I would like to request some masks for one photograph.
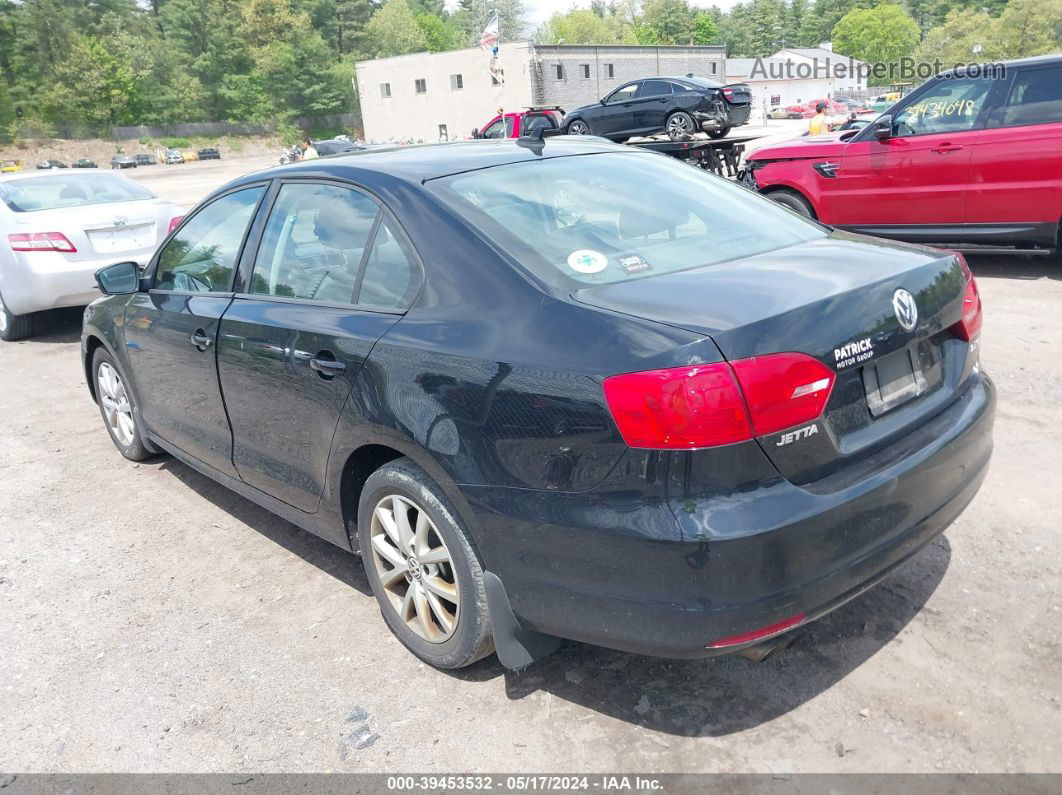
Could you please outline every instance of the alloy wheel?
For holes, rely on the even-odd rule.
[[[676,113],[667,120],[666,132],[672,137],[683,136],[692,133],[693,127],[691,118],[686,113]]]
[[[410,499],[395,493],[382,498],[373,511],[370,528],[370,538],[373,564],[388,603],[403,623],[419,637],[431,643],[442,643],[453,635],[459,619],[459,589],[451,556],[441,536],[425,510]]]
[[[575,135],[586,135],[590,134],[590,130],[588,126],[585,122],[578,120],[571,122],[568,128],[568,134]]]
[[[132,409],[124,383],[115,368],[107,362],[101,362],[97,372],[97,380],[99,388],[99,398],[108,427],[114,436],[123,447],[127,447],[133,442],[135,430]]]

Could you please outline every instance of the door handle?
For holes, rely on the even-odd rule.
[[[200,328],[195,330],[190,337],[190,340],[194,347],[201,352],[205,352],[207,348],[209,348],[213,341],[213,338],[207,336],[204,330]]]
[[[932,150],[938,153],[946,153],[960,150],[964,147],[961,145],[956,145],[948,143],[943,143]]]
[[[330,379],[343,372],[346,368],[345,363],[337,361],[331,358],[323,358],[319,355],[309,360],[309,366],[323,378]]]

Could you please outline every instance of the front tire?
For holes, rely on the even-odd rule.
[[[572,135],[591,135],[592,133],[589,123],[581,119],[576,119],[569,123],[566,128],[565,134]]]
[[[766,193],[766,197],[806,217],[814,219],[816,216],[813,209],[808,201],[802,196],[796,192],[788,189],[780,189]]]
[[[358,541],[365,569],[385,622],[401,643],[420,659],[437,668],[452,669],[470,665],[494,651],[481,565],[470,537],[448,498],[426,473],[407,458],[400,458],[381,467],[368,478],[363,488],[358,513]]]
[[[7,341],[15,341],[23,339],[31,335],[33,330],[33,314],[16,315],[10,311],[0,294],[0,339]]]
[[[132,461],[144,461],[154,456],[145,446],[132,395],[127,386],[127,381],[112,357],[104,348],[99,347],[93,357],[92,368],[96,397],[105,426],[115,445],[123,456]]]

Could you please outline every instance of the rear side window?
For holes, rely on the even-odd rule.
[[[230,290],[234,268],[249,224],[264,190],[262,185],[225,194],[200,210],[169,240],[159,254],[154,289],[183,291],[226,292]]]
[[[73,175],[18,179],[0,183],[0,198],[13,212],[28,212],[99,204],[154,199],[154,194],[133,182],[115,175],[101,174]]]
[[[371,248],[365,262],[362,275],[358,282],[355,302],[360,305],[388,309],[398,309],[407,306],[412,300],[420,282],[417,270],[404,242],[397,234],[390,221],[383,217],[377,229]]]
[[[668,95],[672,93],[672,85],[670,82],[657,80],[647,80],[642,84],[642,88],[639,93],[639,97],[646,97],[662,95]]]
[[[1000,126],[1039,124],[1053,122],[1062,122],[1062,64],[1038,69],[1018,72],[1015,77],[1006,106],[1003,110]]]
[[[510,253],[515,260],[547,282],[563,287],[621,282],[722,262],[822,237],[826,233],[816,224],[798,217],[769,200],[666,156],[631,152],[553,158],[494,167],[431,180],[426,184],[470,223]]]
[[[248,293],[341,303],[352,303],[360,266],[380,211],[376,202],[356,190],[325,184],[286,184],[281,187],[270,214],[257,255]]]

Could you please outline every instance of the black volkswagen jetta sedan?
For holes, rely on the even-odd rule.
[[[91,393],[120,452],[134,461],[165,451],[267,509],[361,556],[387,625],[412,652],[437,667],[462,667],[496,650],[504,664],[516,667],[546,654],[564,638],[651,655],[697,657],[757,648],[862,593],[945,529],[975,495],[989,464],[995,388],[978,365],[981,299],[960,255],[832,231],[728,182],[666,157],[584,139],[558,137],[543,141],[484,141],[382,150],[303,162],[248,175],[221,188],[189,213],[141,274],[131,262],[114,265],[96,275],[105,294],[86,310],[82,350]]]

